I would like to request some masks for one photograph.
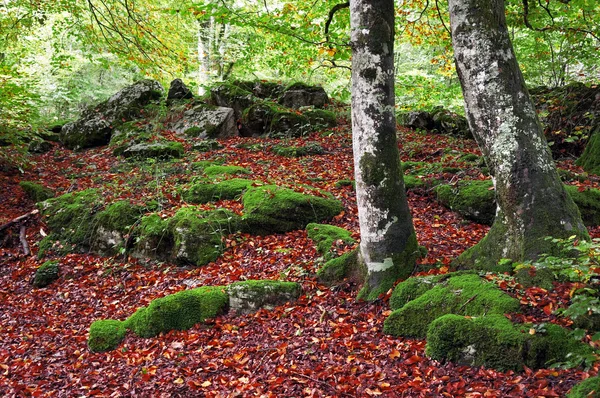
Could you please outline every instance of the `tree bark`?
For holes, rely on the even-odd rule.
[[[367,273],[363,288],[358,297],[372,301],[392,287],[395,281],[412,273],[418,253],[418,246],[406,197],[396,137],[393,49],[394,41],[394,0],[352,0],[350,4],[352,60],[352,126],[356,192],[361,235],[360,252],[360,262],[366,266]]]
[[[493,269],[502,257],[518,261],[534,259],[544,252],[551,253],[554,245],[544,237],[564,238],[574,235],[584,238],[589,237],[577,207],[565,190],[560,180],[515,56],[506,25],[504,0],[449,0],[449,7],[453,44],[457,69],[465,100],[465,109],[470,127],[485,157],[493,177],[498,207],[495,220],[489,232],[484,239],[459,257],[456,263],[462,267],[484,269]]]

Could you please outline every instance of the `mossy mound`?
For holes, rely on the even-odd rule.
[[[245,168],[240,166],[226,165],[210,165],[202,169],[205,175],[211,178],[223,175],[230,175],[251,174],[251,171]]]
[[[125,337],[127,330],[124,322],[116,320],[109,319],[107,320],[98,320],[92,323],[90,327],[88,340],[87,344],[91,352],[103,352],[115,349],[122,341]]]
[[[55,196],[52,190],[40,184],[34,182],[28,181],[21,181],[19,184],[20,186],[25,192],[28,197],[35,202],[40,202],[46,200]]]
[[[576,165],[580,166],[586,171],[591,174],[600,175],[600,126],[596,131],[592,133],[583,153],[576,161]]]
[[[334,112],[322,109],[310,109],[303,112],[303,115],[307,118],[313,129],[324,128],[329,128],[337,126],[337,118]]]
[[[571,390],[567,395],[567,398],[600,398],[600,376],[595,376],[582,381],[574,386]]]
[[[256,181],[236,178],[219,182],[220,183],[203,182],[197,183],[192,185],[189,190],[185,191],[182,196],[185,201],[192,203],[205,203],[225,199],[235,199],[244,193],[248,188],[257,183]]]
[[[179,158],[183,157],[185,151],[183,146],[180,142],[170,141],[158,141],[158,142],[134,144],[123,151],[122,154],[125,158],[136,160],[151,158],[156,159],[160,159]]]
[[[177,293],[153,300],[148,307],[139,308],[135,313],[124,322],[124,326],[141,337],[152,337],[171,330],[187,330],[196,324],[217,316],[225,312],[228,305],[228,296],[223,286],[206,286],[189,290],[185,290]]]
[[[398,293],[394,299],[394,306],[399,306],[402,301],[401,297],[415,296],[422,291],[424,292],[392,312],[390,316],[385,320],[383,329],[384,333],[397,336],[424,338],[430,323],[439,317],[448,314],[455,314],[471,316],[478,316],[486,314],[501,314],[519,311],[519,301],[511,297],[493,284],[484,280],[477,275],[471,274],[464,274],[451,277],[436,284],[431,288],[427,290],[413,281],[404,286],[407,282],[402,283],[395,288],[405,290],[402,294]],[[421,284],[427,286],[426,282]]]
[[[321,145],[315,142],[310,142],[303,146],[290,146],[276,145],[272,147],[272,151],[277,155],[288,157],[298,157],[316,155],[324,154],[326,152]]]
[[[135,205],[128,201],[118,201],[109,205],[103,210],[97,213],[94,219],[94,230],[91,247],[92,250],[105,255],[114,255],[119,253],[121,249],[125,249],[125,239],[128,234],[131,233],[134,226],[141,218],[145,209],[143,207]]]
[[[313,131],[314,131],[308,118],[300,114],[285,110],[275,111],[272,117],[268,130],[268,135],[276,137],[301,137],[308,134]]]
[[[37,255],[42,256],[47,249],[52,248],[55,242],[59,242],[59,253],[66,253],[76,251],[85,251],[89,250],[94,229],[94,219],[97,208],[102,205],[102,199],[97,190],[91,189],[82,191],[70,193],[41,202],[39,205],[41,213],[45,218],[46,223],[49,228],[51,233],[40,242],[40,250]]]
[[[583,222],[587,226],[596,226],[600,225],[600,189],[590,188],[581,191],[575,186],[565,185],[566,190],[579,208]]]
[[[340,241],[346,244],[352,244],[356,242],[352,237],[349,231],[345,229],[326,224],[309,223],[306,227],[308,237],[317,243],[317,251],[321,254],[325,256],[325,259],[329,259],[333,257],[332,250],[336,241]]]
[[[204,140],[193,144],[192,149],[199,152],[207,152],[224,148],[224,147],[219,141],[211,139],[207,139],[209,140]]]
[[[426,354],[433,359],[450,361],[461,365],[474,366],[484,366],[503,371],[511,370],[518,371],[522,370],[524,366],[535,369],[547,367],[551,363],[565,360],[568,354],[591,354],[591,347],[572,338],[566,329],[554,324],[534,325],[529,324],[519,325],[514,325],[504,316],[497,314],[492,314],[475,318],[471,318],[452,314],[448,314],[433,321],[428,329]]]
[[[154,134],[149,130],[149,126],[144,124],[144,122],[140,120],[136,120],[134,121],[126,122],[114,129],[108,146],[113,149],[113,155],[117,156],[121,156],[125,150],[134,145],[150,141]]]
[[[60,271],[59,266],[59,262],[55,260],[51,260],[53,261],[48,261],[42,264],[36,271],[33,282],[33,286],[37,288],[42,288],[47,286],[59,278],[59,273]]]
[[[302,290],[300,284],[293,282],[287,282],[268,280],[248,280],[234,283],[228,286],[227,291],[229,295],[229,304],[231,309],[239,313],[249,313],[254,312],[261,308],[271,309],[279,305],[285,304],[286,302],[295,301],[300,295]]]
[[[139,228],[136,229],[137,243],[132,254],[139,258],[153,258],[165,261],[171,261],[181,265],[191,265],[200,266],[216,260],[223,251],[222,237],[237,230],[239,225],[239,217],[227,209],[218,209],[210,211],[202,211],[189,207],[181,208],[173,217],[164,220],[157,214],[148,215],[142,218]]]
[[[482,224],[491,225],[494,220],[496,210],[495,197],[495,193],[493,189],[493,184],[491,180],[483,181],[462,181],[455,187],[447,184],[439,185],[435,188],[438,200],[444,205],[457,212],[466,218]]]
[[[342,282],[346,278],[351,278],[361,282],[364,280],[367,271],[365,267],[360,264],[358,260],[359,251],[356,249],[332,259],[326,262],[317,272],[317,279],[322,283],[330,285]]]
[[[243,195],[244,213],[242,219],[243,227],[248,233],[259,234],[284,233],[290,231],[305,228],[310,222],[321,222],[332,218],[343,210],[342,204],[337,200],[299,193],[290,189],[269,185],[270,186],[252,187]]]
[[[548,268],[537,268],[533,266],[527,266],[515,270],[514,276],[516,281],[526,288],[535,286],[543,288],[547,290],[551,290],[554,288],[553,283],[556,279],[554,272]]]
[[[405,187],[406,190],[410,190],[418,188],[423,188],[427,186],[426,180],[424,180],[415,176],[411,175],[404,175],[403,178],[404,183]]]

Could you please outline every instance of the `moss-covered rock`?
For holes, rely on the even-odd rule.
[[[574,386],[571,390],[567,395],[567,398],[600,398],[600,376],[595,376],[582,381]]]
[[[93,235],[91,249],[104,255],[111,255],[118,254],[120,250],[125,248],[125,239],[128,234],[132,232],[132,228],[141,218],[145,208],[135,205],[128,201],[118,201],[109,205],[103,210],[97,213],[94,220],[95,228]]]
[[[248,232],[256,234],[284,233],[290,231],[305,228],[310,222],[322,222],[330,219],[341,212],[343,207],[339,201],[316,196],[299,193],[289,189],[271,185],[267,186],[252,187],[243,195],[244,213],[242,220],[244,229]]]
[[[21,188],[25,191],[26,195],[32,200],[37,203],[48,199],[54,197],[54,192],[50,189],[40,184],[34,182],[28,181],[21,181],[19,184]]]
[[[173,236],[170,230],[168,221],[162,218],[157,214],[151,214],[141,218],[139,226],[135,231],[137,243],[135,245],[132,255],[139,258],[152,258],[166,261],[171,258],[172,249],[174,245]]]
[[[352,237],[350,232],[345,229],[327,224],[310,223],[306,226],[307,236],[316,243],[318,252],[325,256],[325,260],[333,256],[331,251],[336,241],[340,241],[346,244],[352,244],[356,242]]]
[[[243,111],[251,106],[257,100],[251,92],[237,85],[225,82],[217,85],[211,89],[211,102],[216,105],[231,108],[234,110],[235,121],[241,119]]]
[[[423,188],[427,186],[426,181],[422,179],[412,175],[404,175],[403,177],[405,188],[406,190],[410,190],[418,188]]]
[[[209,318],[213,318],[225,312],[228,305],[228,297],[225,286],[205,286],[189,290],[186,290],[154,300],[146,307],[139,308],[134,314],[125,321],[125,327],[142,337],[152,337],[171,330],[185,330]]]
[[[484,366],[503,371],[510,370],[521,371],[524,365],[534,369],[545,367],[550,363],[565,360],[568,354],[591,354],[591,347],[572,338],[566,329],[554,324],[535,325],[514,325],[504,316],[497,314],[492,314],[475,318],[466,317],[453,314],[449,314],[438,318],[430,324],[427,334],[427,344],[426,353],[433,359],[444,361],[450,361],[461,365],[476,366]]]
[[[400,283],[396,286],[390,298],[390,307],[393,311],[401,308],[409,302],[416,299],[443,281],[455,276],[457,276],[457,273],[450,273],[450,274],[416,277],[411,277]]]
[[[109,319],[107,320],[98,320],[92,323],[90,327],[88,340],[87,344],[91,352],[103,352],[112,350],[118,347],[118,346],[125,337],[127,330],[124,322],[116,320]]]
[[[551,290],[554,288],[553,283],[556,280],[554,272],[548,268],[529,266],[525,266],[515,270],[514,276],[517,282],[526,288],[535,286],[543,288],[547,290]]]
[[[205,175],[211,178],[216,177],[222,175],[234,175],[251,174],[251,171],[245,168],[240,166],[226,165],[211,165],[206,167],[205,167],[203,171]]]
[[[500,290],[496,285],[486,281],[474,274],[465,274],[451,277],[427,290],[423,287],[410,289],[415,296],[423,290],[422,294],[395,310],[384,322],[384,333],[400,336],[423,338],[426,334],[429,324],[439,317],[446,314],[455,314],[473,316],[478,316],[486,314],[501,314],[519,311],[519,301]],[[407,296],[409,288],[404,294],[397,293],[394,302],[395,307],[401,304],[401,296]]]
[[[303,115],[308,118],[308,120],[311,125],[315,130],[321,128],[329,128],[337,126],[337,118],[334,112],[322,109],[310,109],[303,112]]]
[[[600,189],[590,188],[581,191],[575,186],[565,185],[566,190],[578,207],[583,221],[586,226],[596,226],[600,225]]]
[[[179,158],[183,157],[184,151],[184,147],[180,142],[170,141],[158,141],[158,142],[134,144],[123,151],[122,154],[125,158],[135,159],[135,160],[151,158],[160,159]]]
[[[273,153],[280,156],[291,157],[298,157],[316,155],[324,154],[325,152],[324,148],[319,144],[315,142],[309,142],[302,146],[294,146],[274,145],[272,148]]]
[[[244,193],[248,188],[257,183],[256,181],[236,178],[235,179],[225,180],[217,183],[207,182],[200,182],[192,185],[189,190],[185,191],[182,195],[183,199],[191,203],[205,203],[225,199],[235,199]]]
[[[318,86],[311,86],[301,82],[297,82],[289,85],[285,90],[279,99],[279,103],[287,107],[296,109],[308,106],[313,106],[319,108],[323,108],[329,101],[328,95],[322,87]]]
[[[582,155],[577,159],[576,164],[581,167],[586,171],[591,174],[600,175],[600,126],[596,131],[592,133],[588,142]]]
[[[131,146],[149,141],[153,136],[149,125],[140,120],[137,120],[124,123],[114,129],[108,146],[113,149],[113,155],[118,156],[122,155],[125,150]]]
[[[491,180],[483,181],[462,181],[455,187],[447,184],[439,185],[435,188],[438,200],[444,205],[457,212],[466,218],[482,224],[491,225],[494,219],[496,213],[495,194],[493,188],[493,184]]]
[[[238,313],[249,313],[254,312],[261,308],[273,309],[276,306],[284,304],[287,302],[295,301],[300,295],[302,290],[300,284],[293,282],[287,282],[268,280],[248,280],[234,283],[228,286],[227,291],[229,298],[229,304],[230,308]]]
[[[330,285],[342,282],[345,278],[350,278],[362,283],[363,282],[367,271],[365,266],[360,263],[358,258],[360,250],[356,249],[328,261],[318,270],[317,275],[318,280],[322,283]]]
[[[223,146],[219,141],[211,139],[207,139],[193,144],[192,149],[199,152],[210,152],[208,151],[218,150],[223,148]]]
[[[59,243],[57,247],[61,253],[65,253],[75,251],[87,251],[89,249],[95,226],[94,221],[95,214],[102,204],[102,199],[97,190],[92,189],[70,193],[41,202],[39,205],[41,212],[51,233],[40,242],[40,251],[38,252],[40,256],[44,254],[43,248],[52,248],[55,242]]]
[[[301,137],[308,134],[313,131],[312,127],[307,117],[294,112],[283,110],[281,110],[274,113],[267,131],[270,136],[279,137]]]
[[[42,264],[36,271],[33,282],[33,286],[37,288],[42,288],[47,286],[59,278],[60,269],[59,268],[59,263],[56,259],[51,261],[48,261]]]

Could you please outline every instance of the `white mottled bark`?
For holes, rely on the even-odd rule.
[[[514,53],[506,25],[504,0],[449,0],[453,43],[457,68],[465,100],[465,108],[470,127],[487,161],[494,179],[498,209],[494,225],[484,240],[460,257],[458,261],[470,265],[481,263],[495,264],[500,258],[509,258],[518,261],[534,258],[549,247],[542,239],[546,236],[563,237],[575,234],[584,237],[588,236],[577,208],[562,186],[527,90]]]
[[[350,2],[352,57],[352,123],[356,189],[361,235],[360,252],[368,273],[361,297],[372,299],[389,288],[400,277],[405,277],[412,272],[418,248],[405,194],[397,145],[394,99],[394,74],[393,57],[394,15],[393,0],[356,0]]]

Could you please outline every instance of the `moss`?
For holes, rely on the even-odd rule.
[[[140,218],[144,210],[141,206],[133,205],[130,201],[125,200],[121,201],[118,201],[107,206],[104,210],[97,213],[95,220],[99,226],[101,226],[111,231],[118,231],[122,233],[129,232],[129,230]]]
[[[557,325],[551,324],[533,325],[529,324],[519,325],[514,325],[502,315],[493,314],[475,318],[471,318],[450,314],[441,317],[432,322],[427,333],[427,341],[426,354],[436,360],[447,360],[461,365],[476,366],[484,366],[502,371],[511,370],[520,371],[525,366],[536,369],[546,367],[551,363],[559,361],[565,361],[570,353],[586,355],[592,352],[591,347],[572,338],[567,330]]]
[[[426,291],[415,299],[408,302],[393,312],[384,322],[384,333],[400,336],[424,338],[430,323],[439,317],[448,314],[456,314],[472,316],[478,316],[486,314],[501,314],[520,311],[519,302],[502,291],[495,285],[486,281],[474,274],[466,274],[452,277]],[[399,292],[394,300],[394,306],[398,306],[401,301]],[[418,293],[413,290],[413,294]]]
[[[414,271],[416,259],[420,256],[420,248],[417,241],[416,234],[413,232],[407,240],[402,252],[394,254],[392,254],[392,266],[382,271],[374,272],[368,272],[366,280],[358,294],[357,298],[368,301],[372,301],[376,299],[381,295],[392,289],[395,283],[400,279],[407,278]]]
[[[277,155],[287,157],[298,157],[314,155],[319,155],[325,153],[323,147],[317,143],[314,142],[305,144],[304,146],[290,146],[276,145],[272,147],[272,151]]]
[[[306,227],[308,237],[317,243],[317,250],[320,254],[324,255],[326,259],[331,257],[331,251],[336,241],[341,240],[343,243],[350,244],[356,243],[349,231],[342,228],[326,224],[309,223]]]
[[[173,245],[173,237],[168,227],[168,221],[164,220],[157,214],[152,214],[142,217],[138,228],[134,231],[137,241],[134,253],[135,257],[148,257],[166,260],[170,258]]]
[[[203,173],[209,177],[215,177],[221,175],[230,175],[247,174],[251,174],[251,171],[245,168],[240,166],[222,165],[212,165],[204,168]]]
[[[493,188],[493,184],[491,180],[483,181],[463,181],[456,187],[444,184],[436,186],[435,191],[440,202],[452,210],[457,212],[466,218],[482,224],[491,225],[494,219],[496,213],[495,194]]]
[[[32,200],[37,203],[48,199],[54,197],[54,192],[50,189],[40,184],[34,182],[28,181],[21,181],[19,184],[21,188],[25,191],[26,195]]]
[[[147,306],[139,309],[125,321],[125,327],[142,337],[152,337],[171,330],[186,330],[207,319],[216,317],[226,311],[228,304],[228,296],[223,286],[205,286],[194,289],[186,290],[154,300]]]
[[[405,175],[404,177],[403,175],[404,185],[406,189],[407,190],[411,190],[417,188],[422,188],[426,186],[426,184],[425,180],[424,180],[412,175]]]
[[[574,386],[571,390],[567,395],[567,398],[600,398],[600,376],[595,376],[582,381]]]
[[[450,274],[419,277],[412,277],[398,284],[395,288],[390,299],[390,306],[392,310],[399,309],[409,302],[416,299],[442,281],[451,277],[456,276],[456,272]]]
[[[527,288],[535,286],[543,288],[547,290],[551,290],[554,288],[553,283],[556,280],[554,272],[548,268],[538,268],[531,266],[528,266],[517,269],[514,276],[517,282],[523,286]]]
[[[339,201],[300,193],[294,191],[290,189],[269,185],[270,186],[252,187],[243,195],[244,213],[242,219],[246,232],[257,234],[284,233],[290,231],[305,228],[310,222],[322,222],[330,219],[342,211],[343,207]]]
[[[314,129],[323,128],[328,128],[333,127],[337,125],[337,118],[335,113],[331,111],[320,109],[310,109],[302,113],[308,120],[311,125]]]
[[[586,226],[596,226],[600,225],[600,189],[590,188],[581,191],[575,186],[565,185],[567,192],[578,207],[583,221]]]
[[[336,181],[335,186],[336,188],[340,188],[348,186],[354,188],[355,188],[355,181],[347,179],[343,179]]]
[[[118,346],[126,336],[126,330],[124,322],[116,320],[109,319],[107,320],[98,320],[92,323],[90,327],[88,340],[87,344],[91,352],[103,352],[112,350],[118,347]]]
[[[145,144],[136,144],[125,149],[122,154],[126,158],[135,160],[151,158],[162,159],[175,158],[179,158],[183,157],[185,150],[182,143],[173,141],[161,141]]]
[[[339,257],[334,258],[326,262],[317,272],[317,277],[320,282],[329,285],[342,282],[346,278],[351,278],[362,282],[366,273],[366,269],[358,260],[358,249],[353,250],[353,251],[346,253]]]
[[[378,186],[385,178],[385,168],[378,162],[378,158],[374,155],[370,153],[364,153],[360,159],[359,166],[361,171],[361,175],[364,183],[368,186]]]
[[[481,157],[478,155],[470,153],[468,153],[461,155],[458,159],[459,161],[471,163],[478,163],[481,161]]]
[[[576,162],[576,165],[580,166],[586,171],[591,174],[600,175],[600,128],[597,128],[595,132],[592,133],[583,153]]]
[[[244,193],[248,188],[257,183],[256,181],[241,179],[230,179],[217,183],[203,182],[197,183],[192,185],[189,190],[185,191],[182,196],[185,201],[192,203],[205,203],[225,199],[235,199]]]
[[[239,312],[246,313],[254,312],[260,308],[271,308],[297,299],[300,295],[302,291],[301,285],[295,282],[287,282],[268,280],[247,280],[234,283],[228,286],[227,291],[229,295],[229,302],[232,310]]]
[[[96,189],[89,189],[83,191],[70,193],[54,198],[48,200],[40,204],[41,213],[46,219],[46,223],[50,230],[55,241],[60,241],[62,247],[61,252],[66,253],[75,250],[84,251],[89,249],[91,237],[95,227],[95,223],[94,219],[97,208],[102,205],[102,200]]]
[[[208,139],[210,140],[204,140],[200,142],[196,143],[192,146],[192,149],[199,152],[207,152],[215,150],[223,149],[223,145],[216,140]]]
[[[33,286],[37,288],[42,288],[47,286],[59,278],[59,262],[55,260],[51,261],[48,261],[42,264],[36,271],[33,282]]]
[[[309,121],[305,116],[297,114],[298,113],[287,111],[276,111],[273,115],[269,126],[267,129],[268,134],[272,136],[299,137],[306,135],[312,131],[312,127]]]
[[[211,160],[205,160],[201,161],[198,161],[191,164],[192,169],[196,171],[203,171],[205,168],[216,165],[221,165],[222,163],[221,161]]]

